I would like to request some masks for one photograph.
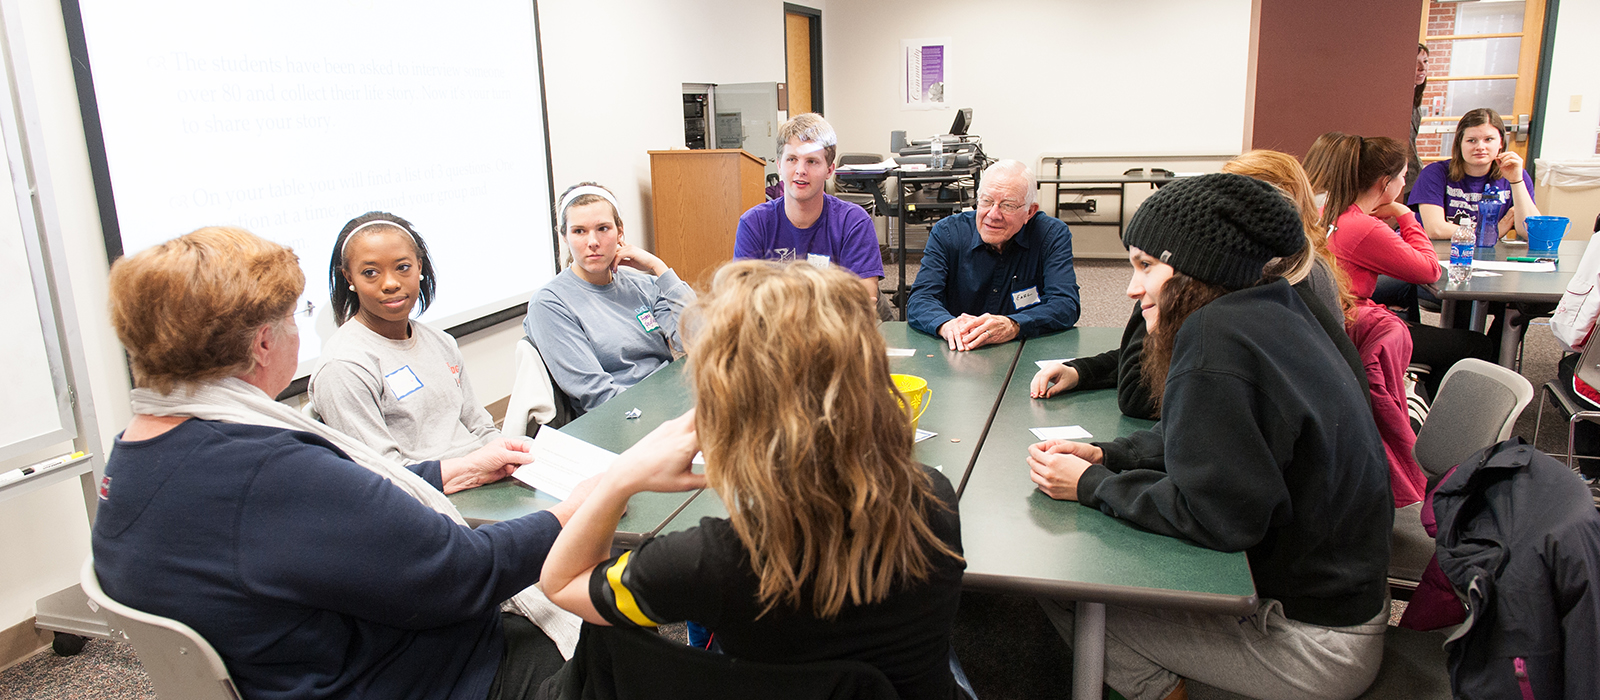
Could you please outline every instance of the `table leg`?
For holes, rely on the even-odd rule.
[[[1487,314],[1489,302],[1474,300],[1472,303],[1472,316],[1469,327],[1470,330],[1481,333],[1485,331]]]
[[[1498,364],[1509,369],[1515,370],[1516,358],[1520,343],[1520,335],[1516,326],[1507,317],[1502,324],[1502,335],[1500,346]],[[1508,302],[1505,313],[1508,317],[1511,313],[1511,306]]]
[[[1076,602],[1074,625],[1074,645],[1073,700],[1098,700],[1101,696],[1101,690],[1104,682],[1105,620],[1106,611],[1104,603],[1083,602]]]
[[[908,302],[906,276],[906,248],[905,244],[906,226],[905,219],[906,211],[904,199],[906,195],[905,188],[898,175],[895,180],[897,191],[897,218],[898,224],[897,247],[898,278],[896,298],[899,309],[899,321],[907,321]]]
[[[1119,183],[1119,201],[1118,224],[1118,237],[1121,238],[1125,230],[1126,200],[1127,182]]]
[[[1457,300],[1452,299],[1442,299],[1441,304],[1440,317],[1441,327],[1446,328],[1453,328],[1456,311]]]

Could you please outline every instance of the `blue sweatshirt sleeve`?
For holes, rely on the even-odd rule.
[[[331,610],[399,628],[424,629],[459,622],[482,614],[536,581],[545,559],[561,527],[556,517],[545,511],[473,530],[420,503],[387,480],[318,445],[296,444],[279,449],[264,457],[262,469],[250,488],[237,522],[240,583],[258,595],[308,607]]]
[[[431,460],[406,466],[407,469],[417,474],[431,485],[442,492],[443,490],[441,460]]]

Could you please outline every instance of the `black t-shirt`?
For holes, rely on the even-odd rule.
[[[825,660],[860,660],[882,670],[903,698],[954,698],[957,691],[948,666],[951,630],[957,609],[964,562],[934,553],[929,579],[899,588],[880,603],[862,606],[846,605],[834,620],[824,620],[781,603],[762,617],[756,594],[760,583],[729,520],[704,517],[698,527],[652,539],[633,551],[596,567],[589,582],[591,599],[604,618],[616,626],[653,626],[691,619],[710,629],[726,653],[747,660],[777,663],[800,663]],[[939,502],[931,503],[924,514],[936,536],[954,551],[961,552],[959,521],[954,490],[943,475],[924,466]]]

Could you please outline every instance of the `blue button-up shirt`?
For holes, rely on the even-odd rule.
[[[970,211],[940,220],[932,229],[908,303],[908,322],[913,328],[937,336],[939,326],[963,313],[977,316],[987,313],[1007,316],[1019,324],[1019,337],[1028,338],[1073,327],[1080,316],[1079,294],[1073,264],[1070,229],[1061,221],[1042,213],[1036,213],[998,253],[982,241],[976,226],[976,212]],[[1039,301],[1016,308],[1017,293],[1036,292]]]

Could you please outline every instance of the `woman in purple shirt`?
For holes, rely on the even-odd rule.
[[[1478,108],[1463,115],[1457,125],[1450,160],[1433,163],[1423,169],[1410,193],[1408,203],[1418,208],[1425,231],[1431,239],[1447,240],[1467,216],[1475,221],[1484,190],[1492,184],[1499,193],[1502,206],[1498,228],[1502,238],[1513,231],[1526,232],[1524,218],[1541,214],[1535,204],[1522,157],[1513,151],[1505,150],[1506,134],[1501,117],[1492,109]],[[1524,233],[1512,237],[1525,237]]]

